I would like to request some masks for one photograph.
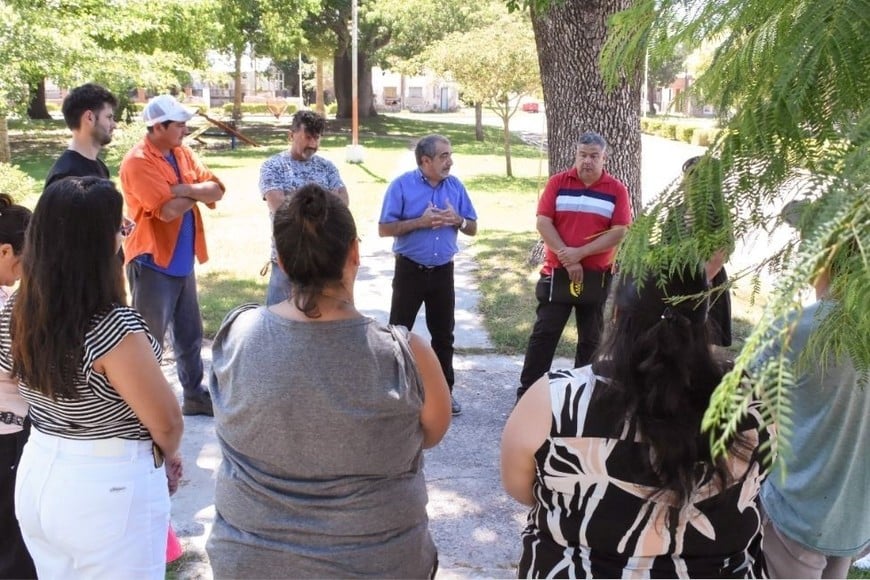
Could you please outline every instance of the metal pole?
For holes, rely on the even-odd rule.
[[[358,0],[353,0],[352,5],[352,146],[358,146],[358,123],[359,119],[358,104],[358,5]]]
[[[298,61],[298,80],[299,96],[299,100],[300,110],[304,105],[303,80],[303,73],[302,68],[303,64],[302,59],[302,54],[303,53],[299,52]]]

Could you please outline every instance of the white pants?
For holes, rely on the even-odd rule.
[[[131,441],[118,438],[87,441],[72,440],[44,434],[34,428],[24,449],[18,472],[15,493],[15,510],[26,545],[34,561],[40,579],[164,578],[166,544],[170,505],[165,470],[154,466],[150,441]]]

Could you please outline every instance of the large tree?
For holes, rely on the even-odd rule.
[[[283,60],[296,57],[303,44],[304,33],[301,24],[310,11],[315,9],[320,3],[316,0],[216,0],[215,18],[220,24],[220,30],[213,46],[232,57],[234,64],[234,95],[233,118],[237,120],[241,118],[242,86],[242,59],[245,54],[258,57],[269,57],[275,60]]]
[[[627,185],[635,212],[641,208],[641,181],[640,177],[641,147],[639,112],[642,77],[642,67],[625,70],[611,87],[606,87],[600,65],[602,50],[608,35],[607,21],[612,15],[631,6],[633,0],[507,0],[511,8],[526,7],[530,9],[537,47],[543,93],[547,114],[549,169],[550,175],[568,168],[574,163],[577,139],[584,131],[597,131],[607,140],[609,147],[607,170]]]
[[[404,73],[413,74],[421,70],[417,57],[427,48],[451,32],[467,30],[476,23],[482,22],[478,15],[492,6],[486,2],[469,4],[458,0],[406,0],[400,3],[393,0],[359,0],[358,75],[359,116],[364,117],[376,115],[372,87],[372,67],[376,65],[389,66]],[[309,17],[303,25],[308,45],[320,53],[326,47],[332,48],[335,94],[338,105],[337,118],[351,117],[351,94],[352,41],[350,28],[351,0],[323,0],[320,9]]]
[[[189,81],[189,72],[205,65],[205,54],[214,35],[214,19],[208,15],[209,0],[166,0],[157,12],[150,6],[134,0],[61,0],[56,2],[12,0],[8,3],[28,24],[19,33],[20,37],[39,38],[38,49],[32,50],[20,73],[29,88],[27,113],[32,118],[48,118],[45,97],[45,79],[49,78],[63,85],[72,85],[86,80],[102,82],[123,96],[133,87],[162,88],[181,85]],[[97,22],[95,26],[82,26],[87,22]]]
[[[484,27],[475,29],[472,34],[452,33],[429,49],[427,61],[431,68],[439,74],[450,77],[460,85],[465,99],[475,103],[481,103],[502,119],[506,169],[506,175],[512,178],[510,119],[517,110],[521,98],[538,90],[540,86],[535,45],[530,23],[524,16],[506,14]]]
[[[810,347],[820,358],[849,356],[866,379],[870,372],[870,317],[867,313],[870,279],[870,64],[865,41],[870,22],[868,0],[639,0],[631,10],[619,17],[609,49],[608,73],[614,83],[640,65],[648,39],[664,28],[671,46],[699,47],[708,39],[721,40],[707,71],[695,81],[707,100],[721,112],[724,129],[697,169],[696,186],[665,196],[632,226],[619,254],[624,268],[635,273],[695,264],[722,246],[730,233],[714,220],[698,219],[693,226],[693,236],[668,242],[656,233],[684,194],[692,207],[705,208],[720,194],[729,210],[732,233],[739,236],[782,223],[781,210],[799,184],[812,209],[801,212],[799,230],[782,249],[763,258],[749,274],[771,269],[777,281],[760,320],[712,400],[704,427],[723,426],[713,448],[722,452],[750,398],[761,398],[767,420],[788,427],[782,414],[788,407],[788,395],[798,371],[781,357],[756,370],[751,388],[739,378],[767,348],[787,343],[788,326],[777,323],[788,312],[800,307],[799,295],[811,279],[835,265],[832,291],[837,303],[810,340]]]

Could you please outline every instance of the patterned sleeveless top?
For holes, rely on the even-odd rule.
[[[685,506],[681,506],[667,493],[659,494],[650,473],[650,447],[641,441],[633,421],[625,419],[623,409],[609,409],[595,403],[594,390],[607,388],[606,380],[595,375],[590,365],[579,369],[553,372],[549,374],[552,411],[552,431],[535,456],[536,478],[533,488],[536,504],[529,514],[523,537],[523,551],[518,571],[520,577],[639,577],[745,577],[752,578],[765,576],[761,544],[761,521],[756,501],[763,475],[757,451],[770,435],[759,427],[760,417],[757,406],[750,407],[739,429],[753,449],[748,460],[731,456],[728,467],[734,478],[731,486],[721,491],[710,475],[702,477]]]

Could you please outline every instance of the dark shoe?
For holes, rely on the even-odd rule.
[[[213,408],[210,394],[206,391],[190,395],[184,395],[182,407],[182,414],[186,416],[203,415],[213,417]]]
[[[461,405],[457,402],[453,396],[451,394],[451,407],[452,415],[455,416],[459,415],[462,413],[462,409]]]

